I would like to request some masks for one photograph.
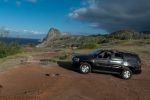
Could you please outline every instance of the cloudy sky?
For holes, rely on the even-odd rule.
[[[122,29],[129,29],[139,31],[150,31],[150,0],[0,0],[0,27],[2,27],[3,26],[12,31],[19,32],[22,34],[30,33],[33,34],[46,34],[50,27],[54,27],[59,29],[63,32],[71,32],[75,34],[89,34],[106,33]]]

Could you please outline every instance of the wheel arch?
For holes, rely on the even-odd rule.
[[[131,66],[123,66],[122,69],[126,69],[127,68],[131,70],[133,74],[134,71],[134,68]]]
[[[89,61],[82,61],[81,60],[80,65],[84,63],[86,63],[90,64],[91,68],[93,67],[93,63]]]
[[[124,66],[122,71],[121,76],[122,78],[127,80],[131,78],[133,73],[129,66]],[[129,71],[129,75],[131,76],[126,77],[125,72],[126,72]]]

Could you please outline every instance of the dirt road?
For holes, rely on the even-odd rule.
[[[149,59],[146,54],[141,56],[144,60],[144,67],[141,69],[143,70],[142,74],[138,75],[134,75],[130,80],[124,80],[112,75],[108,74],[96,73],[92,73],[85,75],[79,73],[76,70],[72,69],[69,62],[59,62],[56,64],[43,65],[34,63],[25,64],[21,64],[14,68],[10,70],[6,71],[0,73],[0,100],[150,100],[150,68],[149,63],[150,65]]]
[[[105,74],[95,73],[91,73],[87,75],[83,75],[73,70],[70,70],[68,64],[67,66],[67,62],[60,62],[59,65],[61,66],[42,67],[41,65],[37,64],[26,64],[18,67],[12,70],[4,72],[0,74],[0,94],[2,99],[10,98],[10,100],[16,100],[18,95],[19,100],[20,98],[23,100],[150,100],[150,79],[149,74],[150,70],[143,69],[143,73],[140,75],[132,76],[134,77],[130,80],[123,80],[117,77],[111,75]]]

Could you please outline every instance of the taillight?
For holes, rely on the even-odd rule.
[[[141,69],[143,67],[143,63],[140,63],[139,66]]]

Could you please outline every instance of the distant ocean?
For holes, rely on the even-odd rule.
[[[7,43],[15,42],[20,44],[23,45],[33,44],[37,44],[41,42],[38,42],[41,40],[37,39],[33,39],[21,38],[12,38],[8,37],[10,38],[0,38],[0,41]]]

